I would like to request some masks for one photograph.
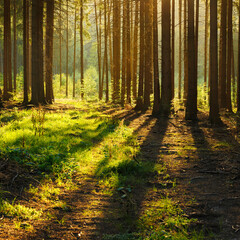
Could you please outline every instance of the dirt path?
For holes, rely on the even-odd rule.
[[[217,239],[232,240],[240,238],[240,145],[227,125],[220,128],[211,128],[207,123],[207,117],[201,114],[199,123],[192,124],[184,120],[181,112],[173,118],[153,118],[149,112],[142,114],[124,110],[115,112],[111,110],[105,112],[121,119],[132,128],[137,135],[141,148],[141,157],[145,161],[163,162],[166,166],[170,178],[177,187],[168,187],[168,181],[163,189],[163,179],[150,178],[144,187],[133,192],[134,200],[138,212],[131,217],[132,224],[122,217],[121,212],[126,210],[119,200],[118,192],[112,196],[103,193],[99,187],[98,180],[95,176],[82,176],[78,183],[79,188],[73,191],[67,191],[63,189],[59,199],[67,202],[69,209],[65,210],[59,209],[52,209],[59,221],[48,220],[33,227],[37,230],[32,233],[13,230],[9,231],[0,226],[0,239],[102,239],[103,234],[118,234],[125,224],[126,230],[130,232],[135,230],[135,222],[148,202],[166,195],[176,200],[190,218],[198,218],[196,225],[199,230],[203,228],[216,234]],[[154,185],[155,190],[151,191]]]

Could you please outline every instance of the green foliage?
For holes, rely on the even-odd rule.
[[[37,210],[30,208],[27,207],[20,204],[10,203],[1,199],[0,202],[0,214],[2,214],[8,216],[17,217],[22,219],[31,220],[36,220],[40,218],[42,214],[42,211]]]

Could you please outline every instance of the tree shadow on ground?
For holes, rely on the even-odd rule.
[[[211,231],[217,235],[221,239],[238,239],[240,236],[240,232],[233,229],[238,229],[240,211],[238,194],[240,189],[238,180],[236,185],[232,180],[233,168],[230,158],[234,157],[227,143],[230,143],[239,149],[240,145],[239,144],[228,131],[226,126],[222,127],[205,128],[205,132],[203,129],[204,123],[201,128],[199,123],[189,124],[189,125],[196,149],[196,156],[193,150],[191,158],[192,163],[190,168],[188,170],[193,175],[187,188],[188,194],[195,199],[195,203],[190,208],[190,217],[194,218],[198,218],[198,222],[200,226],[204,226],[206,231]],[[209,131],[208,135],[206,135],[206,131]]]
[[[99,222],[99,226],[97,227],[99,236],[111,234],[112,235],[116,234],[118,235],[132,233],[136,231],[142,205],[146,197],[148,190],[153,188],[152,181],[156,176],[155,167],[157,163],[161,162],[159,154],[160,154],[160,148],[168,126],[168,118],[161,118],[157,119],[144,114],[145,121],[141,122],[140,126],[134,130],[134,134],[138,134],[143,127],[148,126],[148,132],[144,133],[145,136],[141,142],[139,153],[134,160],[127,162],[123,171],[121,163],[116,169],[119,177],[113,196],[109,200],[108,211],[104,211],[104,222]],[[108,162],[104,160],[98,167],[101,168]],[[131,115],[131,119],[134,125],[134,120]],[[135,115],[140,118],[140,115]],[[127,192],[129,188],[131,191]],[[162,189],[162,186],[158,187]]]

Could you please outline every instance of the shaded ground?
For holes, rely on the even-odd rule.
[[[110,196],[102,191],[99,186],[98,179],[91,175],[78,176],[76,180],[79,189],[69,191],[62,189],[59,199],[65,201],[69,207],[65,210],[56,208],[48,210],[57,216],[57,220],[46,220],[36,224],[32,222],[35,230],[33,232],[15,229],[13,220],[5,217],[0,220],[0,239],[102,239],[104,234],[115,234],[127,232],[132,232],[136,230],[136,221],[149,203],[164,196],[175,199],[189,217],[198,219],[194,226],[198,229],[204,229],[206,233],[211,232],[215,234],[214,239],[240,239],[240,146],[238,141],[236,128],[229,119],[225,118],[224,127],[212,128],[208,124],[206,115],[202,113],[198,114],[200,121],[194,124],[183,119],[183,112],[179,111],[173,118],[153,118],[149,112],[142,114],[131,110],[111,109],[103,108],[102,111],[118,119],[123,119],[125,123],[131,127],[138,136],[138,140],[140,144],[140,154],[143,161],[161,162],[166,165],[169,178],[165,179],[161,177],[149,176],[149,181],[139,189],[133,189],[132,198],[129,204],[122,202],[118,191]],[[26,205],[37,205],[38,203],[30,201]],[[27,195],[20,201],[26,201]]]

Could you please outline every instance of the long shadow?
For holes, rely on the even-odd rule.
[[[240,189],[238,180],[238,185],[234,184],[232,180],[232,172],[228,170],[230,166],[226,162],[231,155],[223,146],[216,148],[208,143],[217,140],[223,141],[224,139],[233,143],[235,147],[240,147],[239,143],[237,142],[227,130],[226,126],[222,127],[208,129],[213,133],[210,140],[207,140],[203,131],[198,123],[189,125],[194,142],[194,144],[197,149],[196,151],[197,157],[193,154],[192,166],[187,170],[193,173],[187,190],[189,195],[195,198],[196,203],[191,206],[189,211],[190,217],[197,218],[200,226],[205,228],[206,231],[210,231],[216,234],[221,239],[239,239],[240,235],[240,232],[235,230],[239,223],[239,201],[238,194]]]
[[[155,165],[161,161],[159,158],[160,148],[168,126],[168,118],[163,118],[155,119],[150,117],[144,122],[143,122],[139,128],[135,130],[134,134],[138,133],[144,126],[148,125],[150,121],[155,121],[145,138],[141,144],[139,152],[135,159],[121,163],[114,169],[109,169],[110,173],[112,171],[116,171],[119,177],[113,196],[109,200],[108,211],[105,211],[104,218],[107,221],[100,222],[98,227],[99,231],[98,233],[101,239],[103,235],[114,234],[128,234],[136,231],[142,204],[146,197],[148,189],[152,189],[152,180],[156,177],[154,169],[155,169]],[[105,159],[99,164],[99,168],[96,173],[106,166],[109,161]],[[124,199],[122,195],[128,191],[129,188],[132,191],[127,193]],[[136,184],[135,179],[140,180]]]

